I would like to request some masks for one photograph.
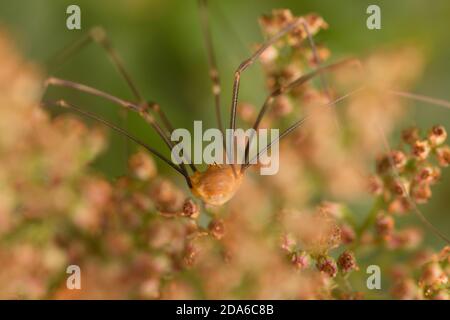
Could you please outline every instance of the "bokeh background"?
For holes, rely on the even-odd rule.
[[[190,129],[194,120],[204,119],[204,126],[214,126],[214,110],[204,45],[201,32],[197,4],[195,0],[138,0],[54,1],[50,0],[28,1],[0,1],[0,24],[11,32],[27,58],[38,63],[44,63],[56,52],[81,36],[91,27],[99,25],[105,28],[138,86],[147,99],[159,102],[176,125]],[[223,87],[222,105],[229,107],[234,70],[250,53],[254,44],[262,41],[257,18],[275,8],[289,8],[297,15],[316,12],[329,23],[329,29],[319,33],[316,40],[326,44],[332,52],[331,61],[350,56],[362,57],[378,49],[401,44],[411,44],[421,49],[426,59],[425,72],[413,91],[435,97],[450,100],[450,43],[447,38],[450,27],[450,2],[445,0],[405,0],[391,1],[357,0],[333,1],[325,0],[230,0],[224,1],[210,0],[210,11],[213,35]],[[125,98],[131,98],[130,92],[101,49],[93,44],[58,69],[57,76],[87,84]],[[114,123],[124,125],[133,133],[163,151],[163,143],[140,118],[131,114],[125,119],[118,108],[94,97],[79,94],[73,91],[59,88],[49,91],[49,97],[62,97],[88,108]],[[118,135],[111,133],[111,142],[108,150],[93,164],[107,177],[114,179],[126,173],[125,156],[134,147]],[[433,191],[433,199],[422,208],[432,222],[448,235],[450,231],[450,217],[448,203],[450,184],[450,172],[444,169],[442,181]],[[405,126],[413,124],[425,129],[437,123],[450,128],[450,114],[448,110],[420,103],[410,103],[411,111],[404,121]],[[260,66],[255,65],[242,78],[241,99],[259,105],[263,102],[266,92]],[[71,4],[80,5],[82,13],[82,30],[66,30],[66,7]],[[368,30],[366,26],[366,8],[371,4],[378,4],[382,11],[382,30]],[[439,248],[440,240],[431,235],[427,237],[428,243]],[[167,166],[159,165],[161,171],[172,174]],[[222,114],[227,118],[227,110]]]

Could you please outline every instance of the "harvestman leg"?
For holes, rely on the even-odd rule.
[[[244,171],[249,167],[252,165],[253,161],[254,161],[262,154],[267,151],[269,151],[273,144],[274,144],[280,141],[280,140],[288,135],[302,125],[311,115],[306,115],[301,119],[297,121],[289,127],[282,132],[279,137],[271,141],[268,145],[258,152],[258,154],[250,160],[246,162],[244,166],[242,166],[242,171]],[[333,106],[337,103],[358,92],[364,88],[362,87],[359,88],[349,93],[325,104],[323,107]]]
[[[72,55],[83,48],[87,45],[93,42],[97,44],[104,49],[106,53],[125,81],[131,90],[135,98],[138,101],[137,108],[130,108],[130,103],[108,94],[101,92],[98,90],[84,85],[53,77],[49,77],[46,81],[46,85],[55,85],[69,87],[74,89],[106,98],[123,106],[127,109],[133,109],[139,113],[157,132],[168,146],[171,150],[173,145],[169,137],[174,128],[163,111],[157,103],[145,101],[142,95],[137,88],[123,64],[118,54],[111,44],[103,28],[99,27],[94,27],[85,36],[61,51],[53,60],[57,62],[56,65],[60,65]],[[168,134],[164,131],[154,118],[148,112],[149,109],[158,114],[161,119]],[[193,171],[198,171],[192,161],[188,160],[190,166]],[[125,104],[119,102],[125,102]]]
[[[167,131],[172,132],[173,128],[168,119],[158,104],[151,102],[147,103],[140,92],[124,66],[118,54],[112,45],[104,29],[100,27],[93,27],[86,35],[64,49],[52,59],[54,61],[53,66],[59,66],[77,52],[81,50],[91,43],[95,43],[106,52],[106,54],[109,58],[129,87],[137,101],[144,106],[148,107],[159,115]],[[125,112],[125,120],[127,117],[127,112]],[[127,145],[127,151],[128,149],[128,143]]]
[[[164,132],[164,131],[157,122],[152,115],[147,112],[147,106],[141,104],[139,105],[134,103],[117,97],[105,92],[86,85],[74,82],[53,77],[51,77],[46,80],[46,86],[51,85],[71,88],[81,92],[87,93],[96,96],[101,97],[114,103],[122,107],[126,110],[131,110],[137,112],[146,122],[150,124],[153,128],[163,140],[170,150],[174,147],[172,142]],[[187,174],[187,170],[182,160],[180,165],[183,172]]]
[[[211,34],[210,27],[208,9],[207,5],[208,1],[206,0],[199,0],[199,7],[200,11],[202,32],[204,37],[209,67],[209,75],[212,83],[212,87],[211,89],[214,96],[216,117],[219,130],[224,134],[221,112],[221,102],[220,104],[221,87],[220,78],[217,66],[216,58]]]
[[[84,48],[88,45],[92,43],[99,45],[99,47],[103,49],[119,73],[126,82],[137,102],[145,106],[158,114],[162,121],[166,130],[170,133],[173,131],[173,127],[166,115],[157,103],[151,102],[147,102],[136,86],[129,73],[126,69],[119,55],[112,45],[104,29],[100,27],[94,27],[82,38],[65,48],[51,60],[54,61],[54,65],[59,66],[77,52]]]
[[[302,25],[306,32],[311,46],[316,63],[320,65],[320,58],[318,55],[317,50],[306,22],[304,18],[299,18],[292,23],[288,25],[280,31],[274,36],[261,45],[261,47],[249,58],[243,61],[239,66],[235,72],[233,87],[231,110],[230,123],[229,127],[234,131],[236,127],[236,118],[237,106],[239,94],[240,82],[240,78],[243,71],[244,71],[256,61],[265,50],[275,43],[281,38],[293,30],[299,25]],[[325,78],[321,75],[323,84],[330,101],[331,101],[331,96],[326,85]]]
[[[288,92],[294,88],[304,84],[312,79],[317,76],[322,75],[324,71],[329,71],[351,64],[359,64],[359,60],[355,59],[347,59],[322,67],[320,67],[296,79],[285,86],[281,86],[270,93],[266,98],[261,109],[260,110],[253,126],[252,134],[246,144],[245,151],[245,159],[244,163],[248,164],[249,148],[250,144],[253,138],[253,134],[258,130],[263,117],[275,99],[277,97]],[[241,167],[241,172],[245,171],[244,167]],[[333,101],[330,98],[329,102]]]
[[[258,59],[265,50],[275,43],[281,38],[293,30],[299,25],[301,24],[304,26],[306,25],[306,21],[302,18],[298,18],[293,22],[288,25],[280,31],[274,36],[262,44],[259,49],[255,51],[253,55],[248,58],[241,63],[235,72],[234,79],[233,88],[231,109],[230,124],[231,129],[235,130],[236,124],[236,111],[238,100],[240,84],[240,78],[242,73]],[[318,58],[316,50],[312,50],[317,60]],[[309,35],[309,28],[305,30]]]
[[[130,134],[125,130],[103,119],[68,102],[64,100],[59,100],[52,102],[42,102],[43,106],[55,105],[64,108],[68,108],[73,110],[87,117],[97,121],[111,128],[129,139],[142,146],[155,156],[159,158],[173,168],[185,178],[187,183],[189,187],[193,187],[192,186],[189,176],[186,171],[182,167],[175,164],[159,152],[137,138]]]

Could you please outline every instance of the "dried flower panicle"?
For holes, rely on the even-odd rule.
[[[391,85],[409,87],[421,71],[421,55],[412,49],[372,55],[365,62],[370,90],[349,99],[346,110],[322,113],[313,118],[307,131],[299,131],[282,142],[280,156],[283,164],[278,175],[259,180],[249,176],[231,202],[220,209],[203,206],[188,197],[187,192],[159,172],[151,156],[140,150],[129,158],[130,175],[110,182],[88,165],[105,148],[105,130],[90,128],[72,115],[53,117],[38,106],[41,81],[34,67],[22,60],[0,33],[0,129],[11,134],[0,136],[3,169],[0,173],[0,238],[8,237],[8,246],[0,245],[0,288],[0,297],[82,299],[112,298],[175,299],[362,299],[364,295],[343,284],[341,280],[356,281],[360,255],[396,250],[411,254],[421,249],[423,232],[417,228],[397,227],[397,214],[411,211],[410,197],[418,204],[427,202],[432,195],[431,188],[441,176],[441,169],[450,163],[450,149],[445,143],[447,134],[443,126],[434,126],[424,137],[416,127],[403,133],[406,149],[397,149],[378,157],[376,174],[370,177],[369,190],[375,201],[366,221],[360,222],[360,207],[353,208],[353,200],[358,200],[364,189],[367,164],[381,148],[373,123],[381,123],[384,131],[389,135],[403,114],[402,100],[381,93]],[[317,56],[312,52],[304,25],[300,25],[267,50],[260,57],[269,91],[289,83],[328,59],[331,51],[316,41]],[[390,289],[393,297],[401,299],[448,299],[450,249],[445,248],[439,253],[426,255],[414,262],[406,262]],[[275,127],[285,119],[292,120],[302,113],[327,103],[334,93],[309,82],[274,98],[262,127]],[[298,18],[288,10],[276,10],[259,21],[266,36],[275,34]],[[68,264],[78,264],[83,271],[83,290],[71,291],[54,276],[64,272]],[[302,17],[313,37],[329,26],[320,16],[310,14]],[[251,124],[256,118],[255,106],[241,102],[238,112],[243,121]],[[338,118],[346,119],[351,139],[335,125]]]

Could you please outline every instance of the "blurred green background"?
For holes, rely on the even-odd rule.
[[[93,26],[99,25],[105,28],[138,86],[147,99],[159,102],[176,126],[191,128],[193,120],[205,120],[204,126],[215,126],[213,100],[211,94],[204,44],[200,28],[197,1],[193,0],[124,0],[68,1],[64,0],[4,1],[0,1],[0,24],[11,32],[18,42],[21,49],[30,60],[42,63],[63,47],[78,38]],[[353,0],[330,1],[326,0],[210,0],[212,30],[223,86],[223,105],[227,107],[230,103],[233,74],[239,63],[248,56],[253,45],[262,40],[257,20],[259,16],[276,8],[289,8],[297,15],[315,12],[323,16],[330,26],[329,30],[320,33],[316,39],[331,48],[332,60],[347,56],[363,56],[380,48],[404,43],[417,45],[425,52],[426,66],[424,76],[413,91],[450,100],[450,43],[447,38],[450,27],[450,0],[399,0],[395,1]],[[61,68],[56,75],[93,86],[130,100],[131,94],[101,49],[96,46],[91,46],[78,54]],[[62,97],[90,109],[113,122],[127,126],[131,132],[163,151],[162,143],[142,119],[131,113],[125,123],[117,107],[95,98],[64,89],[52,89],[48,97]],[[450,173],[446,170],[440,185],[435,188],[432,200],[423,208],[430,220],[448,235],[450,231],[449,197]],[[112,133],[110,149],[95,164],[107,176],[112,178],[125,174],[126,143],[122,137]],[[411,116],[404,122],[427,128],[437,122],[450,128],[450,111],[428,105],[412,103]],[[261,104],[266,94],[261,69],[255,65],[244,75],[242,81],[241,100]],[[71,4],[80,5],[82,14],[82,30],[72,31],[66,29],[66,7]],[[382,30],[368,30],[366,26],[366,8],[371,4],[379,4],[382,12]],[[440,241],[431,235],[428,241],[437,245]],[[160,165],[159,169],[169,174],[168,166]]]

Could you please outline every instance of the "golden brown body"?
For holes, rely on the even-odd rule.
[[[237,169],[235,174],[232,168],[230,165],[210,165],[205,172],[196,172],[190,177],[192,184],[192,193],[197,197],[201,199],[204,203],[215,206],[219,206],[222,205],[232,198],[240,186],[242,181],[243,175]]]

